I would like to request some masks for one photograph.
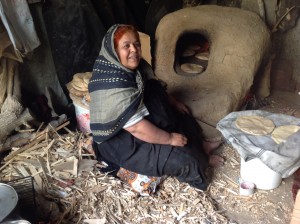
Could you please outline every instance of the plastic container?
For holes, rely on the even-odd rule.
[[[246,162],[242,157],[241,159],[241,163],[240,172],[241,178],[245,181],[254,183],[257,189],[265,190],[269,190],[277,188],[280,184],[282,180],[282,179],[281,175],[272,170],[263,163],[260,159],[256,158],[250,160]]]
[[[239,189],[240,195],[246,196],[250,196],[251,195],[254,193],[255,184],[251,182],[247,182],[243,181],[240,183],[240,187]]]
[[[90,126],[90,112],[88,108],[83,108],[85,107],[80,106],[77,104],[73,103],[75,108],[75,112],[76,116],[77,124],[78,129],[84,133],[91,133]]]
[[[16,206],[18,201],[18,197],[17,193],[14,188],[6,184],[0,183],[0,222],[2,223],[3,220],[13,211]]]

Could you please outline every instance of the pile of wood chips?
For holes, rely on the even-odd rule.
[[[32,134],[32,140],[26,145],[20,148],[13,148],[9,154],[3,159],[0,165],[0,181],[3,182],[23,177],[32,176],[34,180],[39,220],[52,223],[177,223],[229,223],[227,219],[216,207],[215,203],[208,193],[195,189],[184,183],[180,183],[175,179],[170,177],[165,180],[154,195],[149,197],[142,197],[120,180],[99,171],[100,164],[95,159],[93,154],[83,147],[85,141],[90,137],[80,132],[72,132],[66,127],[70,122],[66,122],[55,128],[48,126],[41,130],[30,130]]]

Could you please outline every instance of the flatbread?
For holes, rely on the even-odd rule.
[[[187,73],[199,73],[203,72],[204,69],[203,66],[196,64],[188,63],[183,64],[181,66],[181,70]]]
[[[71,82],[72,87],[77,90],[82,91],[88,91],[88,84],[82,80],[81,81],[77,80],[74,80],[74,78]]]
[[[185,49],[183,53],[182,52],[182,57],[186,57],[193,56],[196,52],[194,50],[190,49]]]
[[[273,131],[271,136],[274,141],[278,144],[279,144],[286,141],[287,138],[298,131],[299,129],[300,131],[300,126],[294,125],[284,125],[286,126],[281,126],[274,129],[276,130]]]
[[[208,60],[209,56],[209,52],[201,52],[203,53],[199,53],[195,55],[195,57],[201,60]]]
[[[265,135],[269,134],[274,130],[275,126],[272,120],[266,118],[261,116],[257,116],[253,115],[254,116],[241,116],[236,119],[235,123],[238,128],[244,132],[248,134],[257,135]]]
[[[83,78],[83,81],[88,84],[90,79],[91,79],[92,75],[92,72],[86,72]]]

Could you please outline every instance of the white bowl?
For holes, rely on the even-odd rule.
[[[257,189],[265,190],[269,190],[277,188],[280,184],[282,180],[282,179],[281,175],[267,167],[260,159],[256,158],[250,160],[246,162],[242,157],[241,159],[241,163],[240,172],[241,178],[245,181],[246,181],[254,183]]]

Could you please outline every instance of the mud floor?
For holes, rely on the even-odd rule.
[[[212,170],[212,182],[209,190],[211,197],[215,199],[218,204],[219,211],[228,218],[229,223],[233,223],[246,224],[250,223],[263,224],[287,224],[290,222],[291,216],[293,210],[294,202],[292,191],[294,176],[291,176],[283,180],[278,188],[271,190],[255,190],[255,193],[250,197],[240,196],[239,193],[240,163],[240,155],[231,146],[224,144],[219,153],[226,159],[225,166]],[[300,95],[286,92],[274,92],[259,109],[275,113],[281,113],[298,117],[300,117]]]

